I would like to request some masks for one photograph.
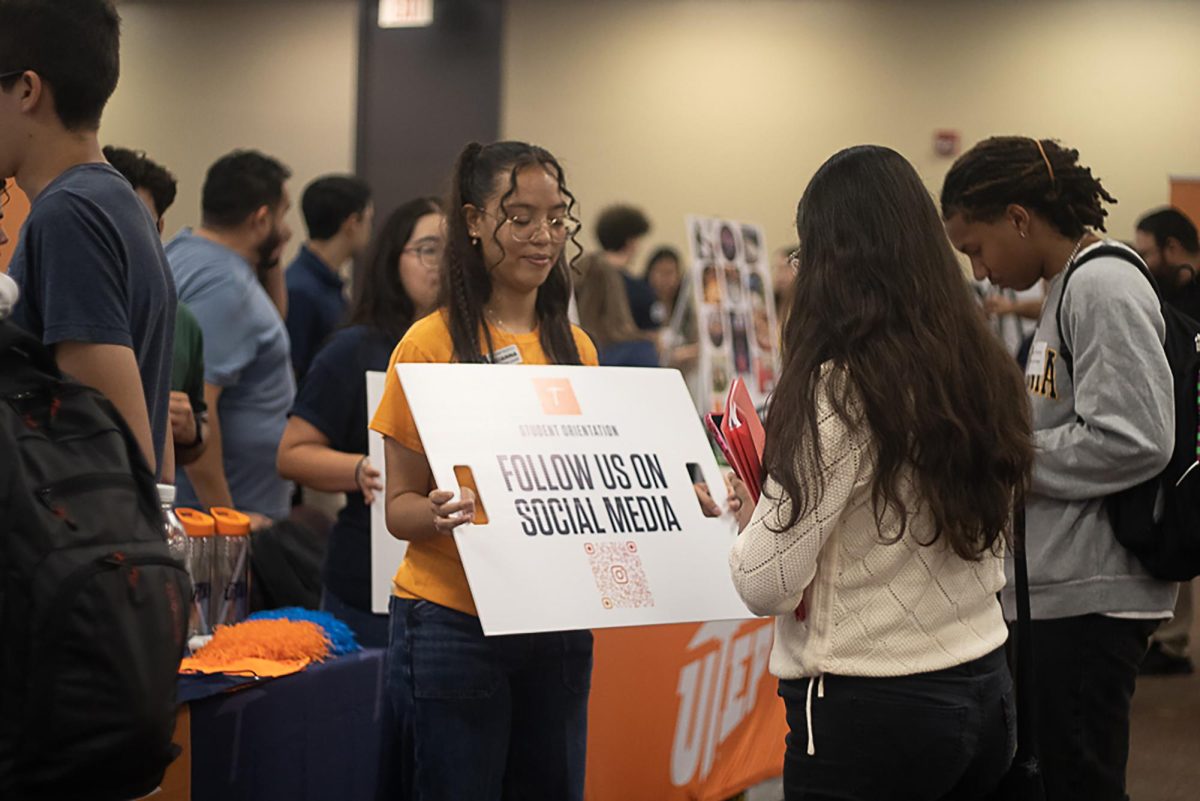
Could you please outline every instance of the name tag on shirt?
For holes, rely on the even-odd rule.
[[[491,361],[495,364],[509,365],[522,363],[522,358],[519,349],[516,345],[511,345],[494,351],[494,355]]]
[[[1040,377],[1044,374],[1048,346],[1045,341],[1037,341],[1033,343],[1030,351],[1025,372],[1027,376],[1036,376]]]

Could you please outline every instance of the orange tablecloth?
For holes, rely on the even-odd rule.
[[[772,640],[771,620],[754,620],[597,631],[589,724],[586,801],[721,801],[753,785],[782,773],[786,719],[776,680],[766,672]]]

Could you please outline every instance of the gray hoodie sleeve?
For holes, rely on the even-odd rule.
[[[1062,328],[1067,347],[1074,357],[1072,398],[1076,416],[1074,421],[1035,432],[1036,458],[1032,489],[1037,493],[1066,500],[1098,498],[1130,487],[1160,472],[1170,459],[1173,443],[1174,413],[1172,377],[1163,347],[1165,325],[1158,299],[1147,279],[1130,265],[1116,258],[1099,258],[1080,267],[1068,282],[1062,309]],[[1047,325],[1053,325],[1055,292],[1045,310]]]

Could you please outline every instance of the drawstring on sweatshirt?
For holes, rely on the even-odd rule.
[[[817,684],[817,695],[819,699],[823,699],[825,695],[824,680],[824,673],[814,677],[810,677],[806,699],[806,717],[807,737],[808,743],[806,752],[808,756],[815,756],[815,734],[813,729],[812,716],[813,690],[814,682]]]

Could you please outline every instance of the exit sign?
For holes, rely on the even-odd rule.
[[[418,27],[431,25],[433,20],[433,0],[380,0],[379,6],[378,23],[381,28]]]

